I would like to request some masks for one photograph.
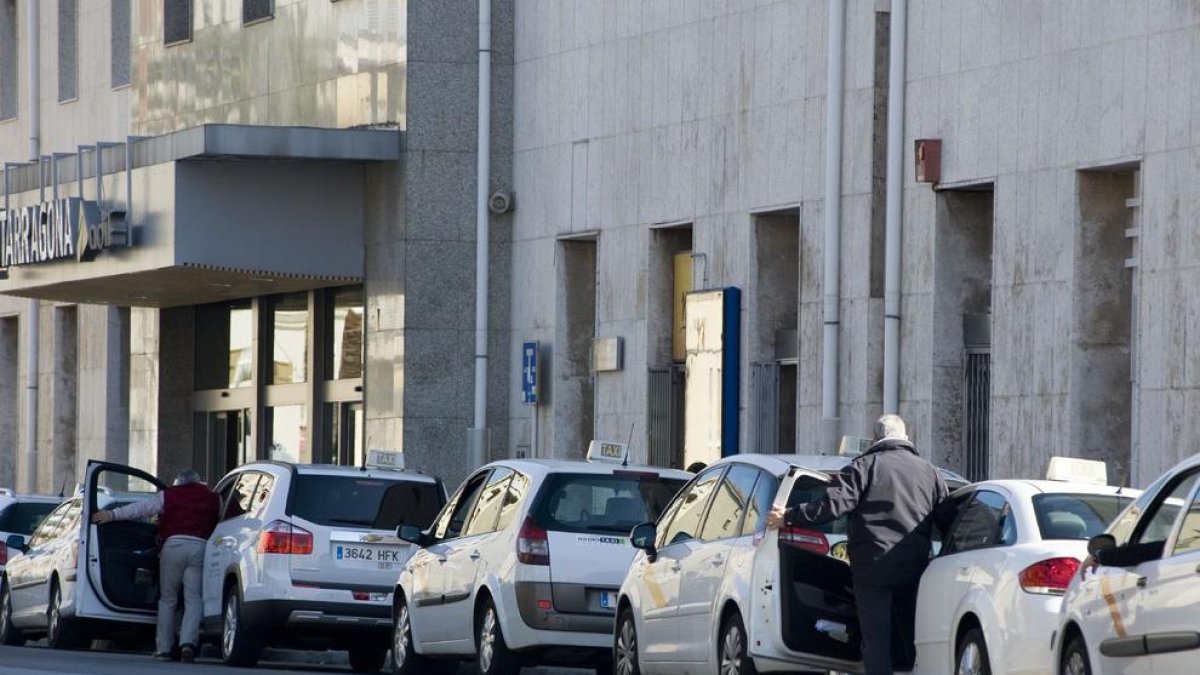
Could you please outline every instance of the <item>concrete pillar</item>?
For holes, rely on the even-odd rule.
[[[156,473],[162,479],[169,479],[176,475],[180,469],[190,467],[206,473],[206,456],[203,436],[197,437],[192,409],[192,394],[195,389],[195,310],[191,307],[157,310],[158,341],[156,402],[157,406],[156,453]],[[206,480],[212,484],[221,477],[205,475]]]
[[[81,473],[89,458],[125,463],[129,461],[130,309],[123,307],[80,305],[79,310],[79,395],[77,473]]]

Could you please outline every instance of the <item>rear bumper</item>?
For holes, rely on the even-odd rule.
[[[243,621],[256,632],[268,637],[272,642],[290,642],[293,638],[315,643],[343,640],[348,636],[386,641],[390,640],[391,620],[391,606],[287,600],[245,601],[242,607]],[[206,628],[211,631],[220,630],[220,617],[207,617]]]
[[[602,634],[608,636],[612,634],[614,623],[614,614],[588,611],[585,586],[576,584],[554,584],[546,582],[518,582],[515,586],[518,609],[523,623],[531,629],[561,632]],[[550,609],[539,608],[539,601],[550,601]],[[581,611],[558,611],[562,605]],[[609,589],[615,594],[618,589]]]

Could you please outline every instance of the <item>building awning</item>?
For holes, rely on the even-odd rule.
[[[397,130],[346,130],[226,125],[210,125],[132,142],[132,172],[124,171],[125,147],[102,149],[98,182],[94,152],[86,152],[85,162],[66,157],[59,160],[57,190],[36,190],[37,166],[15,169],[8,175],[10,212],[1,218],[52,221],[45,237],[56,237],[55,255],[29,255],[30,245],[37,247],[37,233],[0,226],[0,260],[16,260],[0,284],[0,293],[65,302],[168,307],[358,283],[363,279],[364,231],[369,212],[395,218],[397,207],[368,209],[368,199],[384,199],[368,190],[369,164],[399,161],[403,134]],[[88,262],[80,262],[61,241],[107,227],[40,215],[85,211],[66,207],[65,201],[51,202],[53,192],[61,199],[97,204],[101,213],[130,210],[128,245],[103,248]],[[4,246],[24,247],[24,255],[4,258]],[[102,233],[89,241],[110,241]],[[115,215],[104,222],[120,222]]]

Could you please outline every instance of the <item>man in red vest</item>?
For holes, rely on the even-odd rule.
[[[179,473],[173,486],[159,492],[151,499],[142,500],[110,511],[102,510],[93,515],[92,522],[103,523],[119,520],[132,520],[158,516],[158,538],[160,546],[160,597],[158,606],[155,660],[170,660],[175,641],[177,604],[181,588],[184,596],[184,610],[180,636],[180,658],[184,661],[194,661],[196,655],[202,614],[202,575],[206,542],[218,523],[219,499],[207,486],[195,470],[185,469]]]

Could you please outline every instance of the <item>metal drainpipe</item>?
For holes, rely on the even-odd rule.
[[[478,93],[477,186],[476,315],[474,414],[474,427],[470,430],[469,449],[472,468],[484,465],[489,445],[487,427],[487,390],[490,228],[488,205],[488,192],[490,184],[490,159],[491,31],[491,0],[479,0]]]
[[[903,166],[903,151],[905,119],[905,88],[907,21],[907,0],[891,0],[890,34],[886,190],[886,247],[884,313],[884,413],[899,413],[899,385],[901,289]]]
[[[28,493],[36,492],[38,483],[37,447],[38,437],[38,383],[39,379],[40,305],[38,299],[29,299],[26,313],[27,329],[27,346],[26,350],[27,370],[25,437],[26,472],[24,490]],[[29,153],[31,160],[38,163],[39,184],[45,183],[41,178],[40,105],[40,30],[39,1],[27,0],[26,5],[27,29],[26,42],[27,46],[28,82]]]
[[[823,390],[821,432],[822,452],[835,452],[840,429],[838,415],[840,311],[840,232],[842,149],[843,139],[845,11],[844,0],[828,0],[827,103],[824,210],[825,208],[823,296]]]

